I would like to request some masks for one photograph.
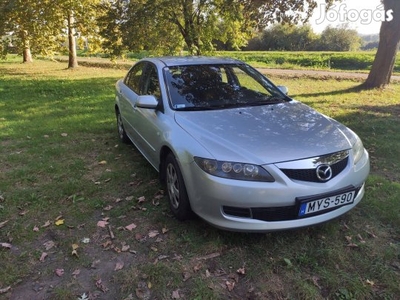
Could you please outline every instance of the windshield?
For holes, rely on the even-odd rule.
[[[218,65],[212,64],[208,65],[195,65],[177,66],[165,68],[165,74],[172,108],[178,110],[203,110],[258,105],[264,105],[288,101],[289,99],[266,78],[250,67],[244,64],[226,64]]]

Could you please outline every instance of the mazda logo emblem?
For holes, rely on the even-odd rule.
[[[331,179],[333,175],[332,168],[328,165],[321,165],[316,168],[316,172],[317,178],[321,181],[325,182]]]

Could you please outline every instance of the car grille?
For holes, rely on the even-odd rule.
[[[278,221],[286,221],[298,219],[299,205],[291,205],[293,206],[276,207],[272,207],[244,208],[228,206],[223,206],[223,212],[228,215],[236,217],[254,219],[258,220],[271,222]],[[340,207],[338,207],[328,211],[326,210],[321,212],[320,215],[336,209]],[[357,188],[355,196],[356,196],[361,188]]]
[[[322,181],[318,179],[316,169],[281,169],[282,172],[291,179],[295,180],[313,182],[320,182]],[[332,177],[331,179],[335,177],[346,168],[349,158],[347,157],[342,160],[336,163],[331,165],[332,171]]]

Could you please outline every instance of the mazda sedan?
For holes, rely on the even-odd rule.
[[[227,230],[260,232],[298,228],[322,223],[343,215],[356,206],[364,196],[366,179],[369,173],[369,156],[360,139],[353,131],[340,123],[289,97],[286,87],[278,87],[252,67],[238,60],[207,57],[163,57],[139,60],[129,71],[125,77],[116,83],[115,111],[119,136],[123,142],[132,142],[148,161],[160,173],[160,180],[164,184],[171,211],[177,219],[184,220],[196,215],[216,227]]]

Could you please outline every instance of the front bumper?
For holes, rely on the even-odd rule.
[[[364,183],[369,173],[369,165],[368,152],[360,165],[347,167],[343,172],[333,179],[324,183],[307,182],[291,180],[282,173],[278,168],[273,165],[268,166],[268,170],[277,181],[271,183],[267,182],[255,182],[235,180],[216,177],[203,172],[194,162],[183,167],[185,181],[192,209],[195,213],[207,222],[216,227],[227,230],[253,232],[264,232],[291,229],[310,226],[329,221],[346,213],[356,206],[364,196],[365,190]],[[251,215],[249,216],[232,213],[228,208],[236,208],[240,211],[263,209],[273,210],[297,207],[296,198],[301,197],[307,197],[321,194],[334,193],[352,185],[357,190],[357,194],[352,204],[342,206],[320,214],[308,217],[297,217],[296,212],[292,219],[288,219],[267,221],[258,219]]]

